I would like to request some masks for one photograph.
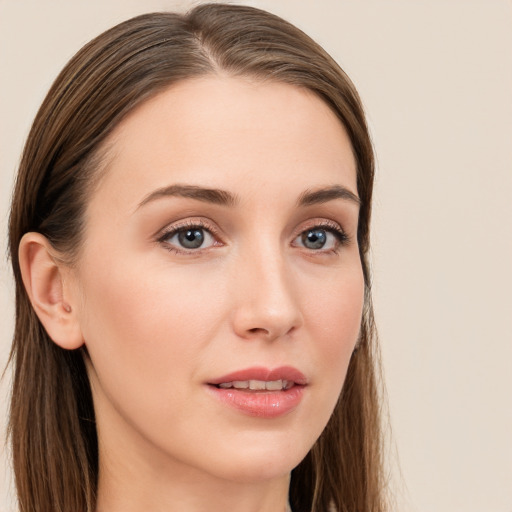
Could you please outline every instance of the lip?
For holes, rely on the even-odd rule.
[[[272,370],[264,367],[255,367],[239,370],[209,381],[208,384],[217,385],[226,382],[238,381],[255,380],[271,381],[276,380],[284,380],[293,381],[298,385],[302,385],[303,386],[307,384],[307,380],[304,374],[297,369],[291,366],[282,366]]]
[[[271,370],[263,367],[256,367],[239,370],[209,381],[206,387],[209,393],[224,404],[249,416],[268,419],[280,417],[293,411],[301,402],[307,383],[307,379],[302,372],[290,366],[283,366]],[[261,380],[265,381],[282,380],[293,381],[294,385],[290,389],[275,391],[250,391],[242,389],[215,387],[219,384],[234,381],[246,381],[248,380]]]

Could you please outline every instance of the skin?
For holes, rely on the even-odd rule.
[[[109,163],[87,206],[85,241],[77,266],[71,269],[59,265],[41,235],[26,235],[20,252],[29,293],[43,321],[53,340],[68,349],[85,344],[90,356],[88,368],[96,411],[100,454],[98,512],[163,511],[206,511],[283,512],[286,503],[290,471],[302,460],[324,428],[337,401],[360,328],[364,286],[356,236],[359,206],[356,201],[342,197],[302,207],[296,204],[303,193],[337,185],[356,194],[356,167],[348,135],[331,109],[312,93],[289,85],[218,76],[180,82],[140,106],[120,124],[109,140]],[[271,368],[285,365],[299,369],[308,379],[300,404],[289,413],[272,419],[249,416],[211,397],[206,382],[233,371],[259,365]],[[147,200],[154,191],[177,184],[225,190],[236,197],[236,204],[221,205],[193,198],[163,195]],[[173,233],[165,238],[164,231],[184,225],[205,225],[205,243],[198,249],[183,249]],[[322,249],[307,248],[301,234],[318,226],[323,227],[328,240]],[[348,240],[340,243],[332,229],[342,229]]]

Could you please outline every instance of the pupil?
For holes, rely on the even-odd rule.
[[[178,237],[181,245],[186,248],[199,248],[202,244],[204,240],[204,235],[201,229],[194,228],[192,229],[188,229],[179,233]]]
[[[325,230],[321,229],[311,230],[303,233],[302,238],[304,244],[306,248],[313,249],[320,249],[325,245],[326,241],[326,234]]]

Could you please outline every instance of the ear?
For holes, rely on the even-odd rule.
[[[19,261],[23,282],[33,308],[51,339],[62,348],[71,350],[78,348],[84,343],[77,315],[77,305],[73,303],[73,298],[65,286],[64,278],[67,268],[54,256],[55,252],[47,238],[38,233],[31,232],[24,235],[19,246]]]

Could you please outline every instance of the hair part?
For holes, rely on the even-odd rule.
[[[380,512],[385,509],[378,384],[379,365],[371,301],[368,255],[372,189],[374,174],[373,151],[361,103],[352,82],[328,54],[300,30],[275,15],[251,7],[215,4],[200,5],[185,15],[169,13],[146,14],[121,23],[92,40],[76,54],[57,77],[36,116],[25,145],[14,190],[9,227],[10,252],[16,286],[16,323],[10,360],[15,368],[9,425],[14,471],[20,511],[91,512],[95,510],[98,469],[98,448],[92,397],[84,362],[86,348],[66,352],[51,341],[32,308],[22,282],[17,250],[22,236],[31,230],[44,234],[66,263],[72,265],[77,262],[83,237],[87,202],[99,180],[108,148],[108,136],[132,109],[175,83],[192,78],[219,73],[285,83],[313,91],[332,108],[349,135],[357,166],[357,191],[361,200],[358,229],[358,240],[365,283],[365,304],[358,347],[351,359],[341,395],[327,427],[305,459],[292,471],[290,502],[294,511]]]

